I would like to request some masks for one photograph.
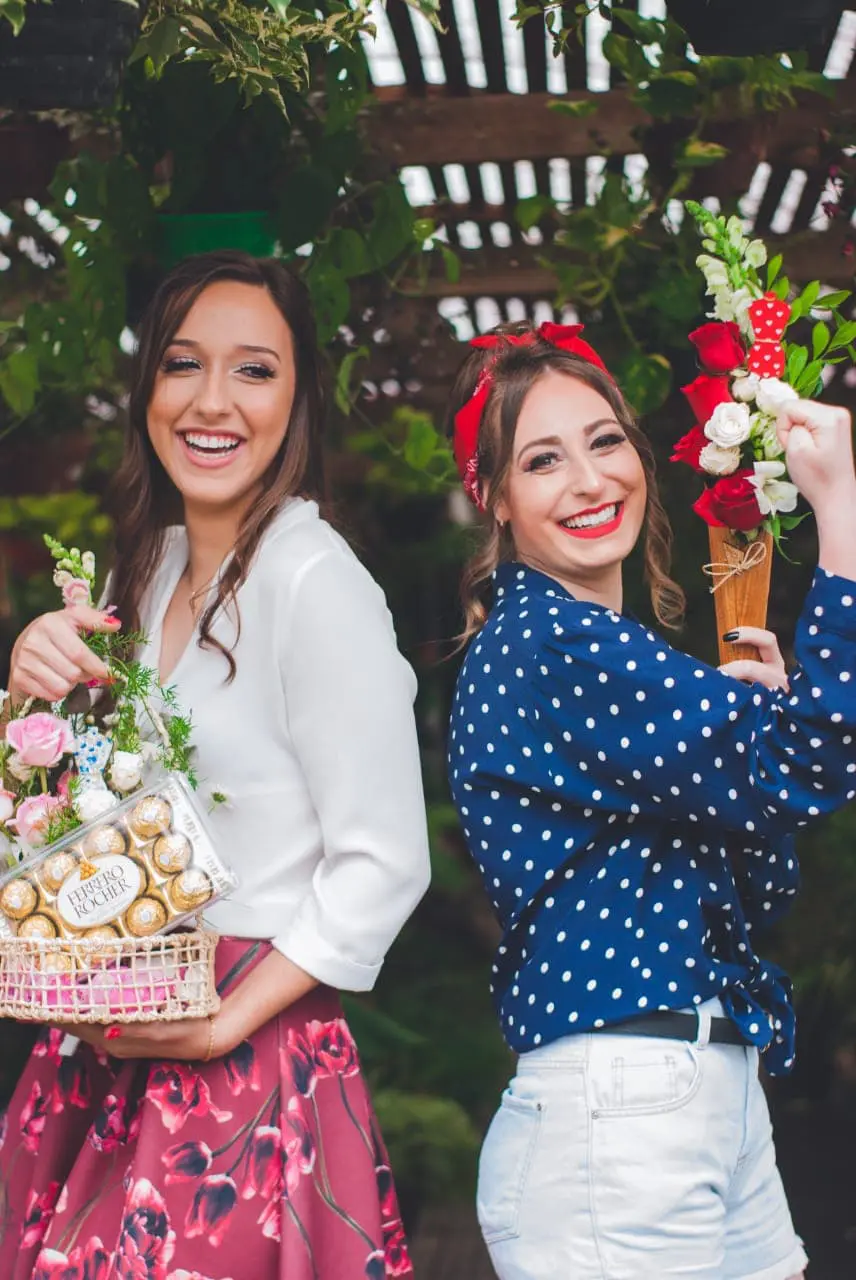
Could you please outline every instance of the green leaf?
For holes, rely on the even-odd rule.
[[[318,340],[322,346],[333,339],[341,326],[346,321],[350,302],[350,291],[344,277],[328,265],[314,260],[306,274],[306,282],[311,294],[316,317]]]
[[[595,114],[599,108],[598,101],[590,99],[554,99],[547,104],[549,109],[559,114],[574,118],[586,118]]]
[[[413,214],[403,188],[396,179],[386,184],[373,201],[372,217],[369,223],[367,241],[370,256],[375,267],[384,267],[412,244],[413,230]]]
[[[780,277],[773,285],[771,291],[781,301],[786,301],[790,289],[790,283],[787,277]]]
[[[663,119],[674,117],[692,116],[697,106],[699,98],[699,85],[696,77],[692,72],[677,71],[661,75],[651,74],[650,81],[646,87],[638,88],[633,95],[633,101],[654,116]]]
[[[362,346],[357,349],[349,352],[344,356],[337,373],[335,392],[335,402],[342,413],[347,415],[350,411],[353,402],[352,379],[357,361],[368,357],[369,352],[367,347]]]
[[[668,360],[662,355],[647,355],[641,352],[633,352],[618,365],[617,378],[624,394],[639,415],[643,415],[652,412],[661,406],[668,397],[672,383],[672,371]]]
[[[145,33],[139,38],[128,60],[129,64],[142,59],[149,59],[154,77],[159,79],[166,64],[180,52],[185,42],[182,23],[177,17],[167,16],[161,18]]]
[[[816,360],[829,345],[830,337],[830,331],[827,325],[823,322],[819,322],[813,326],[812,337],[812,346],[813,356]]]
[[[719,144],[691,138],[676,154],[676,164],[680,167],[696,168],[709,166],[723,159],[729,154],[728,149]]]
[[[404,0],[408,5],[428,20],[441,33],[445,32],[445,28],[442,25],[440,15],[440,0]]]
[[[545,215],[554,210],[555,206],[553,199],[548,194],[538,194],[522,199],[517,203],[514,216],[519,226],[524,230],[529,230],[539,222]]]
[[[404,445],[404,457],[409,466],[417,470],[423,469],[429,462],[436,451],[438,439],[436,430],[427,416],[419,415],[412,418],[408,426],[407,436]]]
[[[820,283],[817,279],[807,284],[803,290],[792,303],[791,310],[790,324],[810,311],[819,293]]]
[[[0,391],[14,413],[20,416],[25,416],[34,408],[39,382],[39,370],[37,354],[32,346],[26,346],[13,352],[0,362]]]
[[[13,35],[18,36],[24,24],[26,15],[25,0],[0,0],[0,19],[6,18],[12,26]]]
[[[443,243],[439,241],[438,246],[442,255],[445,267],[447,280],[451,284],[455,284],[459,281],[461,273],[461,262],[459,257],[453,250]]]
[[[808,349],[800,345],[789,345],[786,366],[786,381],[794,387],[800,375],[808,362]]]
[[[334,269],[347,279],[366,273],[371,269],[371,265],[365,239],[353,227],[336,228],[330,235],[328,242],[324,249],[323,255]]]
[[[614,21],[620,21],[642,45],[661,43],[664,35],[664,23],[659,19],[643,17],[633,11],[615,8],[612,16]]]
[[[269,7],[282,19],[286,19],[289,15],[290,4],[290,0],[268,0]]]
[[[812,360],[805,368],[794,385],[798,393],[802,396],[811,397],[817,394],[818,385],[825,362],[819,360]]]
[[[845,290],[840,290],[824,294],[818,298],[815,305],[815,309],[835,309],[839,307],[852,296],[851,291]]]
[[[769,291],[772,287],[777,278],[783,262],[783,255],[777,254],[767,263],[766,280],[766,286]]]
[[[828,351],[831,352],[840,348],[847,346],[856,339],[856,321],[846,321],[838,327],[829,344]]]

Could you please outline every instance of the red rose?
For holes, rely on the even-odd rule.
[[[708,442],[703,432],[699,426],[695,426],[676,443],[670,462],[682,462],[698,472],[702,471],[699,460],[700,452]]]
[[[701,365],[707,373],[717,375],[729,374],[744,362],[746,353],[741,339],[738,323],[730,322],[710,322],[701,326],[689,334],[689,339],[696,347]]]
[[[721,403],[733,401],[729,388],[728,377],[701,374],[693,382],[682,388],[698,423],[702,426],[708,422],[715,409]]]
[[[761,524],[763,517],[758,505],[756,489],[748,479],[755,474],[752,469],[746,468],[719,480],[711,487],[706,489],[692,508],[709,525],[716,527],[723,526],[742,531],[748,531],[756,528]]]

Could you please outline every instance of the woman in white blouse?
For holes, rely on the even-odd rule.
[[[214,1019],[109,1028],[74,1027],[83,1043],[70,1059],[59,1055],[60,1029],[43,1034],[6,1115],[16,1139],[0,1149],[0,1189],[7,1207],[0,1225],[0,1271],[7,1278],[101,1274],[276,1280],[347,1280],[411,1274],[387,1161],[335,988],[366,992],[374,985],[388,947],[428,885],[427,837],[413,712],[414,674],[400,655],[382,593],[340,536],[321,518],[323,397],[313,322],[305,288],[281,263],[222,251],[186,260],[166,277],[142,322],[131,396],[126,454],[117,482],[117,553],[110,593],[124,628],[146,632],[146,657],[192,715],[201,791],[225,796],[210,817],[219,846],[238,872],[240,887],[205,916],[222,935],[217,954],[222,1007]],[[38,617],[14,647],[10,685],[14,699],[64,697],[77,683],[107,674],[78,633],[112,625],[107,614],[80,607]]]

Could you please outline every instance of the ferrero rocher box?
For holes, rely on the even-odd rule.
[[[237,878],[217,852],[183,778],[171,774],[162,783],[129,796],[106,814],[31,856],[0,879],[0,936],[32,939],[83,938],[106,942],[118,938],[142,938],[168,932],[237,887]]]

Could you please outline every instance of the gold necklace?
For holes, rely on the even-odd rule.
[[[197,600],[205,597],[213,582],[217,575],[216,570],[202,586],[190,592],[188,602],[192,617],[196,621],[202,609],[196,607]],[[188,581],[188,585],[190,585],[189,565],[185,571]]]

